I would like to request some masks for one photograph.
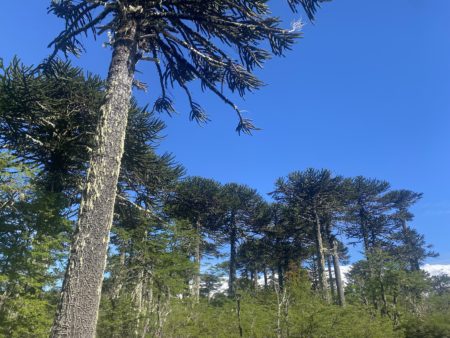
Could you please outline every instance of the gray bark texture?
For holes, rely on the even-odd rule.
[[[332,300],[334,301],[336,292],[335,289],[335,285],[333,277],[332,268],[332,262],[331,255],[329,254],[327,254],[327,264],[329,279],[329,283],[330,287],[331,295]]]
[[[325,268],[325,264],[324,249],[322,235],[321,227],[321,223],[317,212],[314,208],[315,224],[315,236],[317,256],[318,270],[319,285],[324,299],[328,302],[330,301],[330,297],[328,287],[328,282],[326,273]]]
[[[337,248],[337,241],[333,239],[332,244],[332,252],[334,269],[336,282],[337,290],[339,305],[344,306],[345,306],[345,299],[344,288],[341,273],[339,258],[339,256]]]
[[[124,20],[124,24],[116,33],[112,57],[107,82],[107,90],[104,104],[101,109],[101,118],[97,132],[97,146],[92,155],[86,183],[81,202],[77,227],[74,236],[58,309],[51,333],[51,338],[62,337],[75,337],[86,338],[95,337],[96,326],[109,239],[109,233],[112,223],[117,184],[121,161],[124,148],[124,142],[136,60],[136,23],[132,20]]]

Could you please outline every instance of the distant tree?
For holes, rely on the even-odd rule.
[[[389,215],[400,231],[392,236],[395,241],[400,243],[400,245],[395,245],[393,249],[395,254],[403,258],[409,263],[411,271],[418,271],[420,268],[420,264],[428,257],[435,257],[438,255],[430,250],[432,246],[426,245],[423,235],[421,235],[414,229],[407,224],[412,221],[414,216],[409,209],[413,205],[422,197],[422,193],[418,193],[408,190],[393,190],[386,194],[383,199],[394,211]]]
[[[270,223],[263,228],[263,235],[262,242],[265,246],[266,257],[267,261],[267,266],[272,268],[272,276],[274,280],[277,274],[278,284],[281,289],[284,287],[284,278],[291,262],[297,262],[300,264],[309,255],[311,246],[315,244],[311,239],[311,232],[307,222],[302,218],[296,217],[296,211],[281,203],[272,203],[270,206]]]
[[[229,296],[234,296],[236,291],[237,250],[238,243],[258,232],[262,225],[266,224],[267,209],[267,205],[259,194],[253,189],[247,186],[234,183],[224,184],[221,190],[222,218],[221,222],[223,239],[229,244],[230,255],[229,256],[229,271],[228,292]]]
[[[167,207],[169,214],[175,217],[188,220],[194,232],[194,262],[196,266],[196,271],[193,280],[193,295],[198,303],[200,295],[201,259],[205,251],[211,251],[211,244],[206,241],[206,237],[214,238],[218,225],[220,214],[220,184],[213,180],[200,177],[188,177],[179,182],[167,202]]]
[[[386,239],[384,235],[393,230],[393,225],[386,213],[389,209],[389,205],[382,197],[389,191],[390,185],[388,182],[375,179],[370,179],[360,176],[352,179],[351,186],[351,195],[347,210],[345,231],[348,236],[362,242],[366,256],[370,255],[372,249],[384,247]]]
[[[147,335],[154,335],[171,310],[170,303],[174,297],[188,294],[188,281],[196,270],[190,259],[190,237],[184,225],[178,222],[162,223],[147,213],[128,204],[117,209],[119,214],[116,218],[112,230],[112,240],[116,249],[110,253],[107,267],[108,277],[104,282],[101,310],[103,314],[103,320],[97,332],[98,336],[115,337],[141,337]]]
[[[139,60],[149,60],[153,62],[161,85],[162,97],[155,102],[155,110],[173,112],[172,100],[167,96],[167,88],[176,84],[186,92],[191,106],[191,118],[200,122],[208,120],[204,110],[193,100],[188,84],[194,80],[199,80],[203,88],[211,91],[235,110],[239,119],[237,130],[248,134],[254,127],[250,121],[242,117],[241,110],[217,87],[224,85],[243,96],[247,91],[259,88],[262,84],[251,72],[256,67],[261,67],[271,54],[280,55],[292,46],[295,38],[299,37],[298,24],[292,29],[282,29],[278,18],[271,16],[266,0],[238,1],[199,1],[189,2],[167,1],[152,2],[139,0],[113,1],[105,0],[93,1],[53,0],[49,10],[66,21],[65,28],[51,44],[55,49],[48,62],[60,51],[77,54],[83,49],[80,36],[90,31],[95,35],[109,30],[111,34],[110,44],[113,50],[107,82],[105,100],[101,110],[101,118],[97,133],[96,143],[91,157],[85,190],[81,203],[78,226],[75,236],[62,293],[61,302],[52,335],[63,336],[75,331],[87,337],[94,336],[104,270],[109,231],[112,223],[116,189],[126,130],[126,124],[133,83],[139,87],[144,85],[134,79],[136,65]],[[320,0],[289,0],[292,10],[298,5],[303,5],[311,18]],[[237,56],[228,54],[224,44],[237,49]],[[265,43],[269,44],[270,52],[257,47]]]
[[[433,291],[439,295],[448,294],[450,294],[450,276],[446,274],[442,274],[435,276],[431,277],[431,283]]]
[[[66,251],[67,236],[70,231],[70,223],[60,211],[59,199],[53,195],[41,190],[41,186],[36,184],[38,171],[34,170],[30,166],[4,150],[0,154],[0,337],[44,337],[48,336],[55,304],[55,291],[60,274],[58,266]]]
[[[339,176],[333,177],[332,173],[328,170],[322,170],[308,169],[303,172],[294,172],[290,174],[285,178],[278,179],[275,185],[275,191],[272,193],[275,199],[288,205],[291,210],[295,210],[299,216],[303,218],[313,226],[314,242],[315,240],[319,285],[320,291],[325,299],[329,300],[329,296],[328,283],[325,268],[325,254],[326,248],[324,242],[324,221],[329,219],[332,214],[337,210],[340,204],[339,195],[341,193],[340,188],[343,179]]]
[[[242,269],[251,282],[251,285],[255,290],[258,286],[258,282],[259,272],[263,271],[265,266],[265,248],[263,240],[259,238],[249,238],[240,245],[237,251],[237,269]],[[250,276],[247,276],[249,272]],[[267,286],[267,279],[266,284]]]
[[[363,304],[372,305],[381,315],[389,317],[396,326],[400,323],[402,312],[420,315],[424,293],[428,292],[430,285],[429,281],[423,271],[409,271],[403,261],[379,249],[373,249],[369,255],[369,258],[358,262],[353,265],[351,271],[347,274],[348,280],[347,289],[350,299],[357,297]]]

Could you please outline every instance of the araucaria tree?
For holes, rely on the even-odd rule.
[[[67,53],[79,53],[83,48],[79,36],[91,31],[95,36],[109,30],[112,55],[107,81],[106,94],[96,135],[96,145],[93,150],[67,269],[59,308],[52,331],[52,337],[74,336],[85,337],[94,337],[108,244],[109,231],[111,226],[121,159],[123,152],[127,118],[133,84],[142,87],[142,83],[134,80],[135,68],[139,60],[150,60],[154,65],[160,81],[162,95],[155,103],[154,110],[173,112],[172,100],[167,94],[167,87],[177,85],[185,91],[191,106],[190,118],[202,122],[208,120],[204,110],[193,100],[188,84],[195,80],[199,80],[203,88],[211,91],[235,110],[239,119],[238,132],[250,133],[254,127],[250,121],[242,117],[241,112],[220,88],[227,86],[231,91],[243,96],[247,91],[259,88],[262,84],[252,73],[253,69],[262,65],[272,54],[279,55],[291,47],[299,33],[294,29],[282,29],[278,18],[271,16],[266,0],[189,1],[167,0],[151,1],[145,0],[52,0],[49,10],[66,21],[65,28],[51,44],[55,49],[49,61],[60,51]],[[303,4],[311,18],[319,0],[287,0],[292,9]],[[270,46],[270,52],[257,47],[263,43]],[[231,55],[225,45],[233,47],[238,55]]]
[[[220,184],[213,180],[200,177],[189,177],[178,183],[174,193],[169,196],[168,203],[169,214],[181,219],[187,220],[190,224],[194,233],[193,236],[193,255],[196,268],[195,274],[192,281],[192,293],[196,302],[199,302],[200,292],[200,284],[201,264],[202,254],[208,249],[208,245],[204,237],[213,235],[214,231],[217,226],[219,216],[220,200]],[[209,248],[214,250],[214,245],[209,244]]]
[[[257,191],[245,185],[241,185],[234,183],[230,183],[223,186],[222,191],[222,196],[221,200],[223,211],[222,221],[223,235],[224,240],[228,242],[230,251],[229,260],[229,268],[228,291],[228,296],[234,296],[236,292],[237,268],[237,252],[239,241],[249,236],[253,233],[258,231],[264,223],[268,209],[267,205]]]
[[[334,212],[339,209],[340,203],[339,197],[342,193],[342,182],[343,178],[339,176],[334,177],[330,171],[325,169],[321,170],[316,170],[311,168],[301,172],[294,172],[290,174],[285,178],[278,179],[276,183],[276,188],[273,194],[275,199],[286,204],[302,218],[313,226],[313,236],[316,248],[318,278],[320,291],[325,299],[329,300],[328,285],[325,268],[325,256],[326,250],[324,242],[324,223],[328,222],[331,224]]]

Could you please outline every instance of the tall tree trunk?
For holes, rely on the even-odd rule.
[[[268,286],[268,282],[267,267],[264,266],[263,270],[264,282],[264,287],[267,288]]]
[[[340,265],[338,252],[337,247],[337,242],[334,238],[334,240],[332,240],[332,251],[334,270],[337,289],[338,299],[339,305],[344,306],[345,306],[345,299],[344,288],[342,280]]]
[[[144,322],[142,327],[141,338],[145,338],[150,328],[150,318],[151,314],[154,310],[153,289],[153,278],[151,277],[151,273],[147,276],[147,280],[145,285],[146,287],[144,295],[145,311],[145,315]]]
[[[278,284],[280,289],[283,289],[284,287],[284,276],[283,267],[281,261],[279,261],[277,266],[278,272]]]
[[[335,283],[333,276],[332,269],[332,262],[331,255],[329,254],[327,254],[327,262],[328,274],[329,278],[328,279],[330,287],[331,295],[331,297],[334,303],[334,301],[336,296]]]
[[[328,285],[327,278],[325,270],[325,261],[323,244],[321,227],[321,223],[317,212],[314,208],[315,224],[315,236],[317,256],[318,269],[319,287],[324,299],[325,299],[328,303],[330,299],[328,289]]]
[[[236,272],[236,249],[237,233],[235,224],[231,224],[230,235],[230,252],[229,273],[229,289],[228,293],[232,298],[235,294]]]
[[[331,277],[330,264],[330,259],[332,258],[333,265],[335,278],[335,283],[334,285],[330,276],[330,282],[332,286],[335,285],[337,290],[338,302],[339,306],[345,306],[345,301],[344,288],[341,275],[340,264],[338,250],[338,243],[335,237],[332,233],[332,223],[328,222],[326,227],[328,242],[330,250],[328,258],[328,263],[330,275]],[[332,287],[333,292],[334,287]]]
[[[196,234],[195,235],[196,237],[194,261],[195,265],[195,273],[193,281],[193,292],[194,300],[197,304],[199,302],[200,294],[200,286],[201,280],[200,276],[201,272],[200,273],[201,263],[201,251],[200,253],[201,247],[200,249],[201,243],[201,225],[199,221],[197,221],[195,227]]]
[[[77,227],[74,236],[58,309],[52,329],[51,337],[78,337],[87,338],[94,337],[95,333],[103,279],[106,262],[110,228],[112,223],[117,184],[124,147],[124,142],[134,74],[136,61],[136,24],[134,20],[124,18],[124,23],[118,30],[116,34],[113,53],[108,75],[105,102],[101,109],[101,119],[99,123],[97,134],[97,145],[92,155],[87,176],[87,180],[80,207]]]
[[[281,247],[280,239],[277,236],[275,245],[276,249],[277,257],[278,255],[277,264],[278,284],[280,289],[284,288],[283,262],[283,258],[284,252]],[[273,270],[273,281],[275,284],[275,273]]]
[[[141,268],[138,273],[138,274],[135,287],[133,293],[134,302],[135,320],[135,326],[134,337],[139,337],[139,333],[141,324],[141,319],[143,311],[143,306],[144,282],[144,270]]]
[[[113,306],[114,308],[116,306],[116,302],[119,300],[121,291],[123,286],[123,282],[125,278],[125,257],[126,253],[122,243],[119,247],[120,252],[119,261],[119,267],[116,272],[113,276],[112,285],[111,297]]]
[[[256,268],[254,269],[253,270],[253,274],[252,283],[254,288],[257,289],[258,285],[258,273]]]

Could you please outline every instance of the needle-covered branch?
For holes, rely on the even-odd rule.
[[[189,93],[189,84],[194,81],[200,81],[203,90],[209,90],[234,109],[239,119],[237,130],[248,134],[255,128],[249,119],[244,118],[231,97],[224,93],[224,87],[243,96],[249,91],[260,88],[263,84],[251,72],[256,68],[260,68],[273,55],[280,56],[290,49],[297,38],[301,37],[298,27],[294,29],[283,28],[281,19],[272,15],[265,0],[241,0],[209,1],[191,0],[187,1],[171,0],[146,1],[142,0],[84,1],[64,0],[52,0],[49,10],[66,21],[65,28],[50,45],[55,48],[50,60],[59,52],[79,54],[84,49],[79,36],[88,34],[99,35],[106,30],[110,31],[111,41],[113,45],[117,30],[125,21],[132,20],[138,24],[135,39],[137,39],[140,60],[152,60],[156,65],[156,71],[160,81],[161,97],[155,101],[154,110],[165,111],[170,114],[174,112],[172,100],[167,94],[167,86],[178,86],[185,91],[191,106],[191,112],[201,112],[199,121],[206,122],[206,112],[192,104],[193,100]],[[294,12],[300,7],[304,8],[308,16],[312,20],[320,2],[326,0],[288,0],[289,5]],[[168,49],[177,51],[176,57],[166,51]]]

